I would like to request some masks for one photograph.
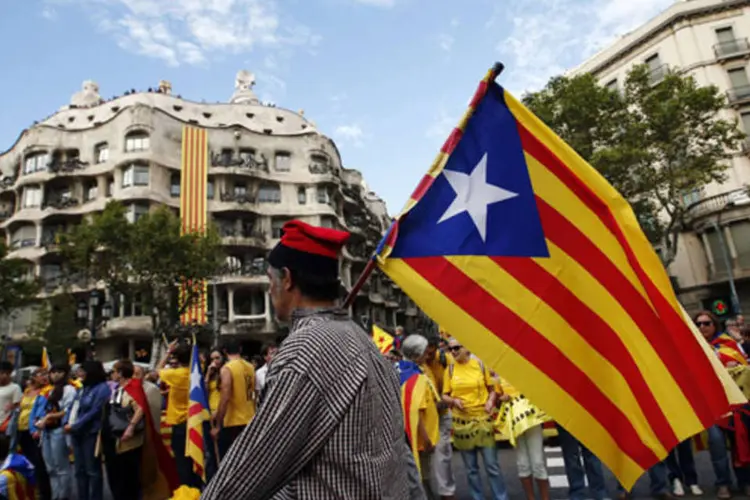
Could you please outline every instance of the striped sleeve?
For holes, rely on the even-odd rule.
[[[239,437],[222,461],[222,466],[202,496],[202,500],[239,499],[265,500],[270,498],[295,478],[299,473],[316,455],[325,444],[336,427],[336,423],[315,386],[306,375],[289,370],[281,370],[268,378],[264,402],[256,416]],[[253,471],[238,475],[237,471]]]

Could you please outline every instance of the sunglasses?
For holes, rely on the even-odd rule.
[[[710,321],[696,321],[696,325],[699,327],[705,326],[706,327],[713,325],[714,324]]]
[[[454,352],[461,351],[459,350],[463,347],[459,345],[455,345],[457,346],[450,346],[449,349],[450,350]]]

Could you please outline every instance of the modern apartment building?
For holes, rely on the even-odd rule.
[[[269,300],[265,260],[268,251],[277,243],[283,223],[295,217],[320,226],[341,228],[351,232],[351,240],[343,252],[341,271],[343,287],[349,290],[362,271],[390,221],[383,201],[368,190],[360,171],[343,168],[338,149],[301,111],[297,112],[260,103],[253,91],[254,76],[246,71],[239,72],[230,102],[213,104],[190,101],[173,94],[170,83],[164,81],[148,91],[133,90],[110,100],[101,99],[97,84],[87,81],[67,106],[23,131],[11,148],[0,156],[0,225],[12,250],[10,256],[29,261],[29,271],[42,279],[45,294],[59,293],[65,264],[55,249],[55,235],[102,209],[110,199],[124,202],[132,221],[159,205],[167,205],[179,214],[182,127],[188,125],[207,129],[209,160],[207,214],[219,229],[227,256],[225,271],[210,284],[209,308],[222,335],[237,335],[243,340],[259,342],[277,337],[278,331]],[[136,297],[109,297],[112,315],[98,334],[97,355],[105,360],[150,349],[151,321]],[[368,316],[383,326],[415,326],[420,317],[414,304],[383,276],[375,273],[359,295],[351,311],[354,317]],[[30,308],[4,320],[0,332],[23,339],[35,313]],[[78,282],[71,289],[85,301],[93,284]]]
[[[595,75],[602,85],[617,88],[623,83],[627,73],[635,64],[648,64],[654,85],[670,70],[693,76],[700,85],[716,85],[727,97],[727,107],[723,112],[723,118],[738,121],[742,129],[750,135],[750,81],[748,63],[750,59],[750,0],[680,0],[642,26],[624,36],[570,72],[574,74],[589,72]],[[690,311],[731,303],[729,280],[730,274],[734,278],[743,312],[750,311],[750,198],[747,193],[750,182],[750,141],[732,160],[726,183],[709,185],[703,191],[684,193],[683,201],[689,208],[689,220],[681,237],[677,256],[669,270],[684,306]]]

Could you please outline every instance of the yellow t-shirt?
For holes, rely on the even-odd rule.
[[[437,408],[437,404],[439,396],[431,382],[426,385],[420,404],[420,416],[430,441],[433,446],[437,445],[440,437],[439,430],[439,416]],[[424,451],[425,444],[420,437],[418,441],[418,447],[419,451]]]
[[[168,368],[162,369],[159,373],[160,380],[164,383],[169,386],[165,422],[169,425],[177,425],[186,421],[188,416],[189,395],[190,385],[190,371],[188,367],[180,367],[176,368]]]
[[[33,394],[25,393],[22,398],[20,405],[20,410],[18,418],[18,431],[28,431],[29,427],[30,415],[33,408],[34,403],[37,397],[36,393]]]
[[[223,423],[224,427],[244,426],[248,424],[255,414],[255,371],[252,365],[243,359],[235,359],[226,363],[225,367],[230,371],[232,379],[232,391]]]
[[[217,412],[220,401],[220,392],[218,388],[218,379],[214,379],[209,381],[208,389],[209,397],[209,405],[212,416]]]
[[[473,418],[487,415],[484,408],[489,396],[488,387],[492,387],[494,383],[485,365],[483,374],[482,366],[478,360],[471,358],[465,363],[456,362],[453,366],[453,370],[446,369],[444,374],[443,389],[443,394],[462,400],[464,410],[453,408],[453,415],[458,417]]]
[[[440,360],[441,358],[441,354],[439,350],[437,350],[433,359],[428,362],[425,367],[422,367],[423,371],[431,380],[434,384],[439,394],[441,394],[442,390],[444,375],[448,366],[454,364],[455,360],[451,354],[446,352],[444,355],[446,366],[444,367]]]

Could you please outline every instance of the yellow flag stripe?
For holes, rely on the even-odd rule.
[[[428,316],[444,318],[441,325],[451,332],[471,331],[472,335],[462,336],[462,343],[473,352],[480,356],[485,357],[497,352],[502,352],[503,357],[500,362],[505,373],[523,373],[527,378],[526,386],[530,389],[524,392],[530,400],[546,400],[550,407],[566,408],[567,420],[558,421],[561,425],[568,426],[574,422],[577,427],[587,429],[585,446],[597,442],[601,451],[599,458],[609,464],[619,464],[620,477],[627,482],[635,482],[642,473],[642,469],[628,456],[623,453],[607,429],[554,381],[487,329],[473,317],[443,295],[406,263],[398,259],[388,259],[381,263],[381,269],[393,280],[400,284],[403,290],[419,304]]]
[[[575,365],[585,373],[596,373],[597,377],[590,377],[592,381],[610,401],[614,403],[628,418],[642,440],[660,457],[668,453],[660,443],[643,413],[636,398],[621,373],[596,351],[591,346],[563,317],[503,269],[486,257],[462,256],[446,258],[480,285],[498,301],[513,311],[529,325],[552,343]],[[500,365],[492,355],[483,355],[484,361],[493,366]],[[495,356],[501,354],[495,349]]]

